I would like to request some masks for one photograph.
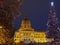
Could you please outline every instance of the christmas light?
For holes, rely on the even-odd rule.
[[[51,6],[54,6],[54,2],[51,2]]]

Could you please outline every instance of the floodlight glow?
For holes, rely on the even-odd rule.
[[[54,2],[51,2],[51,6],[54,6]]]

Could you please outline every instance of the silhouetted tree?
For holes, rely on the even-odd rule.
[[[17,16],[18,18],[21,14],[20,10],[21,8],[22,0],[0,0],[0,25],[3,26],[3,30],[4,29],[2,33],[0,34],[4,34],[5,38],[4,36],[5,40],[5,42],[8,43],[9,41],[9,39],[10,41],[12,37],[13,37],[15,29],[13,27],[12,21],[16,19]]]

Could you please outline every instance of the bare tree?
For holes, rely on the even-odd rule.
[[[13,25],[12,22],[14,20],[16,19],[16,17],[19,17],[21,15],[20,10],[21,10],[21,4],[22,4],[22,0],[0,0],[0,25],[4,27],[4,30],[3,31],[4,33],[1,33],[4,34],[5,37],[4,38],[7,39],[5,42],[8,43],[8,39],[11,40],[10,38],[12,38],[14,34],[14,28],[13,28]],[[9,38],[7,39],[7,38]]]

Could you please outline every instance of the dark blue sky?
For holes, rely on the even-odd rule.
[[[55,2],[56,12],[60,22],[60,0],[23,0],[23,2],[21,10],[22,15],[14,21],[14,26],[17,30],[18,29],[20,25],[23,18],[24,13],[26,12],[27,13],[30,20],[33,28],[36,30],[46,30],[46,25],[48,17],[49,12],[50,4],[51,1]]]

